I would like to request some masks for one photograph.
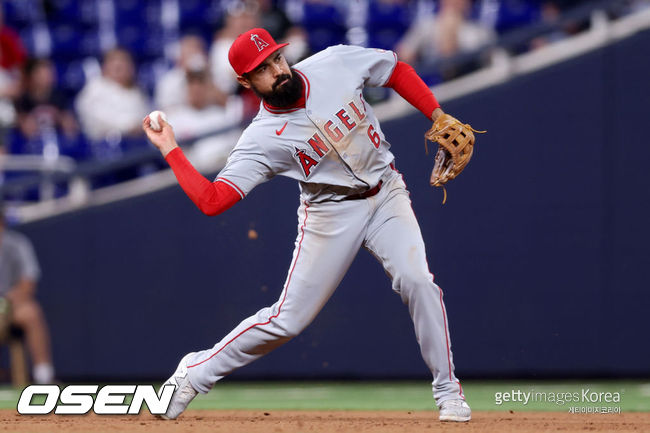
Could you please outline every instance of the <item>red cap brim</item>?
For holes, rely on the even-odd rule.
[[[282,48],[290,44],[288,43],[282,43],[284,44],[279,44],[272,48],[264,51],[259,54],[250,64],[246,66],[245,70],[241,73],[246,73],[250,72],[258,66],[267,58],[272,54],[281,48]]]

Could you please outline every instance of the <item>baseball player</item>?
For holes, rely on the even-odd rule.
[[[409,65],[398,61],[394,52],[343,45],[330,47],[290,67],[280,51],[286,44],[277,44],[265,29],[255,28],[237,37],[229,51],[229,60],[241,85],[256,92],[262,100],[260,111],[243,133],[215,181],[210,182],[195,170],[176,143],[171,127],[163,122],[161,131],[153,130],[148,116],[143,121],[144,130],[172,168],[184,192],[207,215],[219,214],[247,196],[255,186],[279,174],[299,181],[301,191],[298,212],[298,231],[292,260],[283,289],[277,302],[246,319],[210,349],[188,354],[182,358],[176,371],[166,383],[176,387],[165,418],[176,419],[198,393],[207,393],[218,380],[266,354],[298,335],[315,317],[336,289],[360,248],[364,247],[378,259],[392,279],[392,287],[409,309],[422,355],[433,376],[433,395],[443,421],[470,421],[471,412],[454,371],[448,325],[442,294],[428,268],[423,239],[411,206],[409,194],[372,107],[365,101],[362,92],[365,86],[385,86],[393,89],[432,120],[444,115],[433,94]]]

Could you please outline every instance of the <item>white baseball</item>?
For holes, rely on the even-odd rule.
[[[167,117],[165,113],[161,111],[155,110],[156,111],[152,111],[149,115],[150,122],[150,126],[154,131],[158,132],[162,130],[162,126],[160,120],[161,118],[166,124],[167,122]]]

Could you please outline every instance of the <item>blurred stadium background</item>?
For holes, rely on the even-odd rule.
[[[50,326],[57,377],[64,381],[139,381],[164,379],[184,352],[211,346],[245,316],[274,301],[281,290],[295,237],[296,184],[280,178],[260,187],[227,214],[210,219],[195,210],[138,127],[142,117],[152,109],[165,109],[191,160],[209,177],[217,173],[241,130],[255,113],[257,100],[235,85],[224,54],[236,34],[258,24],[271,30],[276,38],[292,42],[286,55],[295,61],[333,44],[345,43],[396,50],[401,59],[410,61],[433,89],[445,110],[489,133],[480,137],[472,167],[450,185],[448,204],[440,207],[441,195],[427,186],[433,156],[425,156],[421,138],[428,121],[385,88],[368,90],[412,194],[437,282],[445,289],[457,372],[460,379],[632,379],[634,399],[649,398],[642,383],[650,374],[647,270],[650,265],[650,176],[647,169],[650,153],[645,131],[650,93],[650,2],[643,0],[578,1],[558,0],[297,0],[275,1],[180,0],[4,0],[0,36],[0,190],[10,224],[33,240],[42,269],[38,295]],[[317,320],[299,338],[232,376],[241,380],[345,380],[427,379],[427,370],[420,358],[408,316],[376,261],[363,252]]]

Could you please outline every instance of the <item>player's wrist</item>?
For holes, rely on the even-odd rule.
[[[434,109],[430,117],[431,117],[431,120],[435,122],[439,116],[440,116],[445,113],[444,112],[440,107],[438,107]]]
[[[176,149],[180,149],[180,148],[177,143],[173,143],[173,145],[166,146],[162,147],[159,149],[162,154],[163,158],[167,159],[170,154]]]

